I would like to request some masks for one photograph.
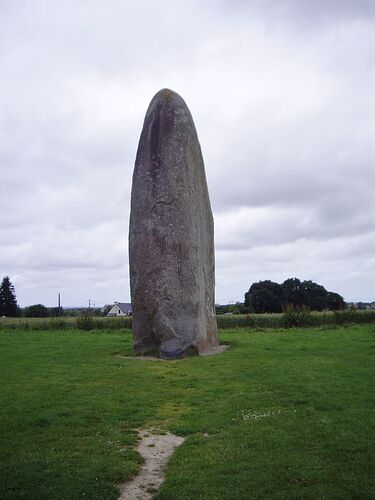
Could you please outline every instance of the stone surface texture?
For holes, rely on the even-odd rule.
[[[175,359],[194,352],[201,352],[218,345],[218,340],[214,301],[214,229],[202,154],[192,116],[183,99],[172,90],[164,89],[157,93],[151,102],[147,111],[139,143],[133,176],[129,238],[130,283],[133,314],[133,331],[135,352],[142,354],[157,350],[164,359]]]

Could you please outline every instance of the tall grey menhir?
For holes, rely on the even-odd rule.
[[[171,359],[182,357],[192,352],[201,352],[218,345],[214,298],[214,227],[201,149],[191,114],[184,100],[176,93],[168,89],[163,89],[157,93],[151,102],[147,111],[139,143],[133,175],[129,240],[130,281],[133,317],[134,349],[141,355],[158,349],[161,357]]]

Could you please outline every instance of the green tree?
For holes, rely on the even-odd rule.
[[[249,312],[246,310],[241,302],[237,302],[233,304],[221,305],[217,305],[215,306],[216,312],[217,315],[224,314],[241,314]]]
[[[62,307],[61,306],[59,307],[52,307],[48,308],[48,316],[53,317],[60,317],[64,315],[64,311]]]
[[[38,318],[47,317],[48,315],[48,310],[44,305],[40,304],[37,304],[26,307],[24,311],[24,316],[27,317],[33,317]]]
[[[297,278],[289,278],[283,282],[282,286],[284,290],[286,296],[286,300],[287,304],[293,305],[295,307],[300,307],[305,304],[303,290],[301,281]]]
[[[343,298],[340,294],[333,292],[328,292],[327,295],[327,307],[328,309],[333,311],[345,309],[345,302]]]
[[[328,292],[323,286],[313,282],[314,281],[308,280],[310,281],[303,281],[301,285],[303,295],[304,299],[304,304],[312,310],[321,311],[327,307],[327,296]]]
[[[9,277],[5,276],[2,281],[0,288],[0,316],[14,317],[18,316],[18,310],[16,296],[14,287],[10,281]]]
[[[266,279],[265,281],[261,281],[252,284],[249,290],[245,295],[245,300],[244,307],[249,309],[249,311],[257,313],[281,313],[286,303],[286,296],[283,287],[279,284]]]
[[[272,312],[282,312],[288,304],[295,309],[300,309],[305,308],[309,310],[321,311],[325,309],[335,310],[344,309],[345,305],[343,297],[336,293],[327,291],[324,286],[318,284],[310,280],[306,280],[302,282],[297,278],[289,278],[280,285],[269,280],[261,281],[257,283],[253,283],[248,292],[245,293],[244,307],[241,312],[253,312],[257,313]]]

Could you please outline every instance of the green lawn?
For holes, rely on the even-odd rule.
[[[136,473],[140,460],[133,448],[136,443],[135,428],[149,426],[187,436],[186,441],[175,453],[168,467],[166,481],[156,499],[247,499],[251,498],[300,499],[375,499],[375,407],[374,384],[375,324],[332,329],[303,329],[256,331],[238,329],[221,332],[220,338],[232,346],[225,354],[204,358],[197,357],[171,362],[120,360],[114,354],[132,354],[131,331],[38,331],[4,330],[0,332],[0,363],[1,385],[0,408],[0,499],[114,499],[118,497],[117,483]]]

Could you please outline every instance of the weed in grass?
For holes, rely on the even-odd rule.
[[[237,415],[231,420],[236,421],[240,421],[257,420],[262,418],[266,418],[276,416],[282,414],[292,413],[296,413],[296,410],[280,409],[276,410],[260,411],[255,411],[251,409],[246,410],[241,410],[238,415]]]

